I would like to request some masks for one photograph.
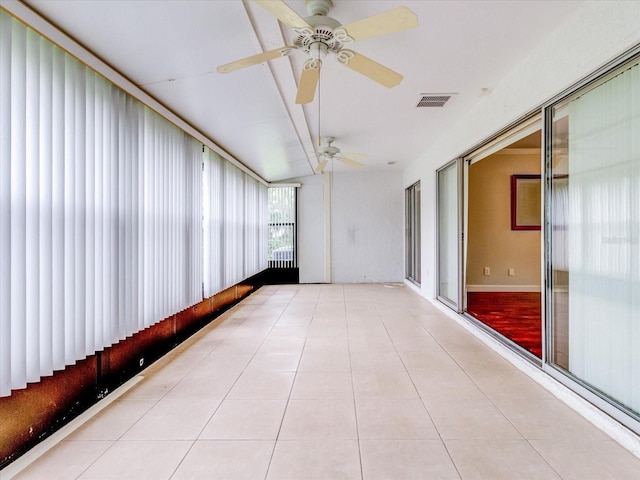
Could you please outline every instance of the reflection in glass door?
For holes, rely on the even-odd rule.
[[[460,160],[456,160],[437,171],[437,225],[438,229],[437,246],[438,251],[437,294],[438,299],[449,305],[457,311],[461,311],[460,300],[460,265],[461,239],[460,190]]]
[[[548,211],[549,222],[547,259],[548,277],[548,308],[551,312],[552,326],[549,356],[551,363],[597,395],[615,404],[630,417],[618,417],[634,429],[640,432],[640,145],[638,134],[640,127],[640,57],[552,106],[547,110],[550,155],[547,161]]]

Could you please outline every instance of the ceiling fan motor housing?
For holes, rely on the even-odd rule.
[[[321,140],[322,144],[319,150],[320,153],[325,155],[332,156],[336,155],[336,154],[340,153],[340,149],[330,144],[335,140],[335,137],[330,136],[328,137],[323,137]]]
[[[338,53],[343,47],[350,40],[341,27],[341,23],[330,17],[316,15],[304,18],[311,28],[302,28],[294,29],[298,36],[294,39],[294,46],[306,53],[312,58],[318,60],[324,58],[328,52]]]
[[[329,52],[338,53],[343,47],[345,43],[349,43],[350,39],[344,30],[339,28],[343,25],[335,19],[327,16],[328,13],[332,6],[332,0],[306,0],[306,4],[307,10],[310,16],[304,18],[305,22],[312,28],[298,28],[293,30],[298,34],[294,41],[294,45],[315,60],[323,60]]]
[[[321,153],[326,155],[333,156],[339,153],[340,153],[340,149],[336,147],[332,146],[326,146],[320,148]]]

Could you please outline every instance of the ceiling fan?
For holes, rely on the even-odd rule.
[[[319,161],[315,171],[318,173],[322,173],[326,167],[328,162],[335,159],[355,168],[363,168],[365,165],[345,156],[338,147],[331,145],[335,141],[335,137],[328,136],[330,137],[321,137],[320,146],[318,149],[318,157]],[[362,154],[348,154],[352,156],[360,155]]]
[[[307,10],[310,16],[303,18],[281,0],[253,0],[291,28],[297,35],[293,45],[287,46],[241,59],[218,67],[218,73],[227,73],[277,58],[291,55],[297,51],[302,51],[310,57],[304,64],[297,91],[296,104],[310,103],[314,98],[322,61],[329,52],[334,53],[339,63],[389,88],[399,85],[404,76],[356,52],[344,47],[356,41],[414,28],[418,26],[417,16],[406,7],[399,7],[383,13],[344,25],[327,15],[332,5],[332,0],[306,0]]]

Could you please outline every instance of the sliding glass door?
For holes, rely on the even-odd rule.
[[[640,417],[640,113],[640,59],[633,61],[549,107],[547,113],[549,151],[546,177],[549,227],[547,236],[548,306],[552,320],[548,355],[551,363],[597,395],[612,401],[638,421]]]
[[[461,188],[461,160],[457,159],[437,171],[437,226],[438,230],[437,243],[438,260],[437,267],[437,298],[457,311],[461,311],[460,298],[461,278],[461,260],[462,233],[460,196]]]
[[[407,188],[405,193],[406,255],[406,278],[415,284],[420,286],[421,278],[421,226],[420,211],[421,196],[420,181]]]

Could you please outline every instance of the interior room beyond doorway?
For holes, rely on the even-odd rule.
[[[538,130],[479,160],[472,161],[468,169],[467,219],[466,284],[465,311],[475,318],[534,356],[541,358],[541,246],[540,223],[541,185],[540,178],[541,134]]]

